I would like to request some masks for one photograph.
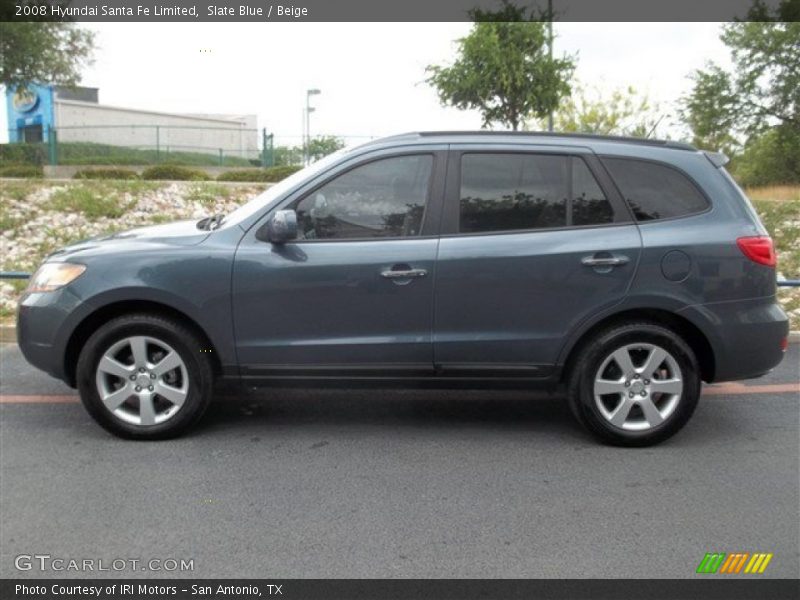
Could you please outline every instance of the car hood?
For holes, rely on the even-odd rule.
[[[200,243],[209,236],[210,232],[198,229],[195,220],[188,220],[138,228],[100,236],[74,243],[51,254],[48,258],[64,259],[79,253],[102,253],[106,251],[122,251],[146,245],[173,246],[192,246]]]

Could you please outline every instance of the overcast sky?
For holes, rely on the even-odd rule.
[[[300,141],[305,90],[318,87],[323,93],[313,99],[312,133],[370,137],[415,130],[480,128],[481,121],[478,113],[441,107],[434,91],[424,83],[426,64],[451,62],[455,55],[455,40],[468,32],[470,23],[380,23],[346,24],[327,23],[137,24],[86,24],[97,32],[96,63],[85,71],[82,84],[100,88],[100,103],[171,112],[256,113],[260,127],[275,133],[281,143]],[[673,112],[674,101],[689,88],[688,74],[709,60],[727,63],[727,51],[718,38],[720,25],[715,23],[556,23],[556,53],[577,54],[576,77],[589,86],[606,90],[630,84],[645,92],[667,112]]]

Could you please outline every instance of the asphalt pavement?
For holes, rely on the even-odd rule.
[[[170,573],[132,568],[103,572],[16,570],[15,557],[37,554],[76,560],[193,560],[193,571],[173,574],[198,578],[230,577],[547,578],[591,577],[690,578],[707,551],[774,553],[763,578],[800,576],[800,346],[793,344],[780,368],[760,380],[708,387],[694,417],[683,431],[662,445],[637,450],[601,446],[574,424],[562,398],[505,391],[268,390],[217,399],[198,428],[179,440],[146,443],[118,440],[94,424],[77,401],[74,391],[27,366],[14,345],[0,346],[0,577],[160,577]]]

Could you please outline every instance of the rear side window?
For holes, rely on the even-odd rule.
[[[462,155],[461,170],[459,231],[465,233],[491,232],[566,227],[572,225],[593,225],[613,222],[613,210],[584,161],[580,158],[560,155],[497,153],[470,154]]]
[[[602,158],[604,163],[638,221],[645,221],[680,217],[702,212],[709,208],[709,203],[692,182],[678,170],[661,164],[633,159],[615,158]]]

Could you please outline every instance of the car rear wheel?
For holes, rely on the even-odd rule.
[[[82,401],[90,414],[101,426],[121,437],[140,439],[163,439],[179,435],[196,422],[205,411],[211,399],[213,387],[213,370],[202,342],[195,333],[176,320],[154,315],[140,314],[117,318],[98,329],[85,344],[77,364],[77,382]]]
[[[568,396],[571,410],[578,420],[593,434],[608,443],[625,446],[643,446],[658,443],[672,436],[684,426],[696,408],[701,388],[701,382],[697,360],[693,352],[683,339],[670,329],[653,323],[641,322],[615,327],[596,334],[581,349],[570,374]]]

